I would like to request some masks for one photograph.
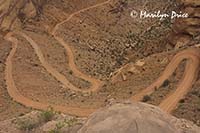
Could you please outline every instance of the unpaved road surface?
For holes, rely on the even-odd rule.
[[[100,88],[101,83],[102,82],[97,80],[92,78],[91,76],[90,81],[92,84],[92,86],[86,90],[82,90],[78,88],[69,82],[64,75],[61,74],[49,64],[48,63],[45,59],[39,47],[38,48],[38,44],[34,42],[34,40],[29,37],[29,36],[24,33],[20,32],[15,33],[18,34],[25,38],[30,44],[33,48],[37,55],[41,63],[47,71],[59,81],[63,84],[70,89],[74,91],[79,91],[84,93],[87,92],[95,91]],[[69,68],[74,69],[74,67],[76,67],[73,61],[74,61],[73,58],[72,59],[70,58],[73,57],[73,53],[68,53],[70,60],[69,59],[69,64],[74,64],[69,66],[71,67]],[[77,70],[78,71],[73,71],[75,74],[75,72],[79,74],[80,76],[81,72]]]
[[[6,81],[7,89],[9,94],[13,99],[13,100],[26,106],[27,107],[31,107],[37,109],[43,110],[47,110],[50,106],[51,107],[56,111],[70,114],[80,116],[87,116],[96,110],[97,109],[88,108],[70,107],[54,105],[46,103],[43,103],[37,102],[27,98],[21,94],[20,93],[17,88],[14,81],[12,73],[12,59],[15,54],[17,48],[18,42],[19,41],[15,38],[11,36],[14,34],[18,34],[24,37],[30,44],[33,48],[37,55],[41,63],[47,71],[59,81],[72,90],[76,91],[87,92],[97,91],[104,84],[99,80],[95,79],[85,74],[78,70],[77,66],[75,65],[73,52],[72,51],[68,44],[67,44],[60,38],[54,35],[56,39],[60,42],[61,46],[62,44],[66,50],[68,54],[69,60],[69,65],[71,69],[74,73],[77,76],[86,80],[87,80],[92,83],[92,85],[89,89],[85,90],[81,90],[70,83],[63,75],[58,72],[52,67],[46,61],[40,49],[36,43],[27,35],[25,33],[19,32],[9,32],[5,37],[6,40],[11,41],[13,46],[11,51],[6,61],[5,79]],[[55,32],[59,26],[63,23],[68,21],[75,15],[82,12],[96,7],[101,6],[108,3],[110,0],[81,10],[72,14],[65,20],[57,25],[54,29]]]
[[[197,77],[199,71],[200,59],[200,49],[187,49],[177,54],[172,60],[163,73],[158,79],[158,80],[138,94],[132,97],[132,100],[137,101],[142,100],[143,96],[151,93],[155,90],[155,87],[161,86],[164,81],[175,71],[179,64],[182,60],[187,59],[187,63],[184,76],[177,89],[174,93],[164,100],[160,105],[161,108],[168,112],[170,112],[175,107],[178,102],[191,88]],[[11,36],[15,33],[10,33],[6,35],[5,39],[11,41],[13,45],[12,52],[11,50],[10,54],[7,59],[6,64],[5,78],[9,95],[16,101],[28,107],[31,107],[37,109],[46,110],[50,105],[55,111],[59,111],[61,112],[79,116],[87,116],[97,109],[84,108],[65,106],[52,105],[47,103],[42,103],[31,100],[20,94],[18,90],[15,85],[12,74],[12,59],[16,51],[18,43],[18,40]],[[64,23],[68,21],[77,14],[82,12],[96,7],[101,6],[110,2],[110,0],[109,1],[89,7],[76,12],[71,15],[64,21],[56,25],[54,29],[52,34],[66,50],[68,54],[69,60],[69,65],[75,75],[88,81],[92,83],[92,87],[87,90],[86,91],[97,91],[102,86],[102,82],[87,75],[83,73],[79,70],[75,64],[74,60],[74,56],[72,50],[68,44],[61,38],[56,34],[56,30]],[[19,34],[25,38],[30,44],[34,49],[41,63],[46,69],[49,73],[62,83],[72,90],[84,92],[85,90],[81,90],[73,85],[62,75],[53,68],[46,62],[42,53],[37,44],[29,37],[25,34],[20,32],[16,32],[15,34]]]
[[[52,34],[57,41],[65,48],[67,52],[66,53],[68,54],[69,66],[75,75],[76,76],[86,80],[87,81],[91,82],[92,84],[91,88],[89,90],[93,91],[97,91],[98,90],[102,87],[103,83],[103,82],[97,79],[92,78],[92,77],[85,74],[80,71],[77,67],[75,63],[75,61],[73,51],[70,47],[71,46],[67,44],[62,38],[57,35],[56,36],[56,32],[60,27],[61,26],[65,23],[72,19],[74,16],[80,13],[88,10],[94,8],[101,6],[102,6],[109,3],[111,1],[109,0],[108,1],[94,5],[87,8],[85,8],[76,12],[72,14],[65,20],[61,22],[56,25],[52,32]]]
[[[4,37],[8,40],[12,42],[13,46],[13,47],[6,61],[6,65],[5,76],[7,88],[9,94],[13,99],[13,100],[26,106],[27,107],[31,107],[37,109],[43,110],[47,110],[50,106],[51,107],[56,111],[59,111],[65,113],[71,114],[74,115],[83,116],[87,116],[91,113],[94,112],[94,109],[88,109],[81,108],[81,109],[77,107],[78,108],[72,107],[68,107],[53,105],[47,103],[43,103],[37,102],[27,98],[21,94],[20,93],[16,87],[13,77],[12,72],[12,59],[16,51],[18,43],[18,40],[11,36],[13,34],[11,33]]]
[[[200,49],[196,48],[191,48],[181,52],[174,56],[174,57],[166,68],[162,74],[155,82],[145,89],[143,90],[139,93],[132,97],[132,100],[136,101],[140,101],[145,95],[148,95],[154,92],[155,90],[155,88],[159,88],[163,83],[163,82],[171,76],[181,62],[185,59],[187,60],[187,62],[185,70],[184,75],[177,88],[175,92],[166,98],[159,106],[160,107],[165,111],[167,112],[171,112],[176,106],[179,101],[191,88],[194,82],[196,81],[199,70],[200,64]]]

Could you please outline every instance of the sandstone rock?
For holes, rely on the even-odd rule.
[[[163,64],[167,64],[169,61],[170,60],[166,57],[159,63]]]
[[[198,133],[200,129],[200,128],[185,120],[180,120],[176,118],[165,113],[158,108],[154,106],[142,103],[132,103],[130,104],[117,104],[107,108],[103,109],[100,110],[91,115],[87,122],[84,125],[78,132],[79,133],[184,133]]]
[[[190,35],[179,33],[175,34],[177,33],[172,33],[168,38],[169,43],[173,45],[174,46],[176,47],[174,48],[178,48],[186,45],[191,41],[192,37]]]
[[[131,67],[127,70],[127,71],[132,74],[137,74],[141,72],[135,67],[133,66]]]
[[[144,65],[146,63],[144,61],[140,60],[138,60],[135,65],[140,66],[140,67]]]
[[[127,80],[127,76],[122,72],[121,71],[121,76],[123,81],[126,81]]]
[[[182,34],[178,35],[178,36],[177,40],[174,40],[176,45],[175,48],[176,50],[176,48],[180,48],[187,45],[191,40],[191,37],[188,35],[183,35],[185,34],[181,35]]]
[[[28,124],[31,125],[39,125],[40,123],[39,117],[40,113],[41,112],[35,111],[33,111],[29,113],[24,115],[17,118],[10,119],[3,121],[0,122],[0,133],[22,133],[22,129],[19,129],[23,126],[25,125],[22,125],[22,122],[28,126]]]
[[[197,26],[200,26],[200,19],[196,18],[186,18],[184,19],[178,19],[175,23],[173,27],[173,28],[176,33],[185,31],[186,29],[190,27],[194,29],[196,29]]]
[[[198,36],[200,33],[200,27],[189,27],[184,30],[183,31],[193,36]]]
[[[200,17],[200,7],[195,8],[193,7],[185,7],[185,9],[183,9],[183,12],[185,12],[189,14],[189,17]]]
[[[21,132],[18,128],[17,130],[16,126],[11,122],[15,119],[10,119],[12,120],[7,120],[0,122],[0,133],[20,133]]]
[[[63,133],[77,133],[77,132],[82,126],[82,124],[77,124],[77,125],[70,127],[66,127],[62,128],[60,132]]]
[[[30,3],[27,3],[23,11],[23,12],[26,16],[27,18],[31,18],[36,16],[37,14],[36,15],[36,10],[32,2],[28,2]]]
[[[171,44],[177,48],[188,45],[192,44],[192,38],[198,36],[200,33],[200,9],[199,4],[200,6],[200,1],[198,0],[176,0],[183,4],[186,5],[181,7],[183,12],[190,14],[188,18],[177,19],[173,25],[172,30],[173,28],[173,31],[169,37],[169,39],[168,39]]]
[[[58,122],[53,120],[51,121],[50,121],[42,126],[41,129],[41,131],[45,132],[49,132],[54,129],[55,129]]]
[[[12,28],[12,24],[13,26],[15,23],[15,28],[16,28],[21,24],[19,23],[28,19],[36,16],[43,6],[46,1],[47,0],[38,0],[40,1],[32,0],[33,1],[27,0],[16,0],[18,1],[12,0],[0,0],[0,3],[3,5],[0,5],[0,13],[3,13],[3,17],[1,17],[0,25],[0,29],[4,30],[5,31]],[[4,1],[6,2],[3,2]],[[18,21],[15,21],[16,20]]]
[[[200,5],[200,1],[198,0],[180,0],[180,3],[181,1],[184,5],[189,6],[187,5],[192,6],[199,6]]]

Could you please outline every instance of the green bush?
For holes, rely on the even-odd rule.
[[[45,122],[47,122],[51,120],[55,114],[55,113],[52,108],[50,108],[47,110],[42,112],[40,116],[42,121]]]

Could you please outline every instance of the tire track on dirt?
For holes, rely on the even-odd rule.
[[[74,61],[74,56],[73,52],[68,44],[65,43],[63,39],[56,36],[55,33],[57,29],[61,25],[68,21],[74,16],[78,14],[87,10],[101,6],[106,4],[110,2],[110,0],[108,0],[108,1],[91,6],[78,11],[72,14],[65,20],[57,24],[53,30],[53,33],[52,33],[56,40],[66,49],[68,58],[69,60],[69,66],[71,70],[72,70],[74,75],[85,80],[90,82],[92,84],[91,87],[86,90],[82,90],[76,87],[67,80],[64,75],[61,74],[57,71],[45,60],[43,55],[40,49],[36,43],[28,36],[24,33],[20,32],[15,33],[18,34],[19,34],[25,38],[31,45],[34,49],[40,61],[47,71],[59,81],[65,85],[65,86],[74,91],[83,92],[93,92],[97,91],[102,87],[103,83],[103,82],[99,80],[85,74],[80,71],[77,67]]]
[[[85,93],[93,91],[94,89],[92,88],[93,86],[90,88],[86,90],[82,90],[78,88],[69,82],[69,80],[67,80],[65,76],[61,74],[48,63],[45,59],[40,48],[39,48],[37,43],[27,35],[25,33],[19,32],[15,32],[15,34],[18,34],[25,38],[30,44],[33,48],[41,63],[44,68],[54,77],[63,84],[71,90],[79,92],[81,92]]]
[[[80,14],[80,13],[88,10],[91,9],[101,6],[108,4],[112,1],[111,0],[107,0],[107,1],[94,5],[80,10],[76,12],[71,14],[68,18],[61,22],[57,24],[56,25],[52,31],[52,35],[54,35],[55,36],[57,29],[62,25],[67,22],[75,16],[75,15]]]
[[[6,83],[8,92],[11,98],[15,101],[27,107],[29,107],[41,110],[46,110],[50,107],[51,107],[56,111],[65,113],[78,116],[83,116],[83,117],[87,116],[97,110],[98,109],[92,108],[85,108],[75,107],[67,106],[69,107],[56,105],[46,103],[42,103],[34,101],[28,98],[27,98],[20,93],[15,84],[12,73],[12,59],[17,49],[18,41],[16,38],[12,37],[13,34],[15,34],[14,32],[9,32],[4,38],[7,40],[12,42],[12,49],[6,61],[5,76]],[[74,62],[74,58],[73,53],[68,45],[61,41],[62,45],[66,48],[69,58],[69,64],[72,70],[75,74],[77,76],[79,76],[84,79],[88,80],[93,84],[91,88],[87,90],[81,90],[78,88],[74,86],[62,75],[58,72],[46,62],[42,53],[37,44],[29,37],[24,33],[20,32],[16,32],[17,35],[18,34],[19,34],[25,38],[31,45],[35,51],[39,59],[42,64],[50,74],[51,74],[58,80],[71,89],[76,91],[87,92],[95,91],[99,89],[102,85],[102,83],[100,80],[94,79],[91,77],[86,75],[79,71]],[[109,1],[92,6],[88,8],[83,9],[71,15],[69,16],[71,16],[68,20],[76,14],[77,14],[83,11],[103,5],[109,2],[110,0]]]
[[[65,20],[57,24],[53,30],[52,29],[52,34],[57,41],[66,49],[69,62],[69,66],[72,71],[73,71],[74,75],[85,80],[90,82],[92,85],[90,89],[89,90],[93,91],[97,91],[101,88],[104,83],[101,81],[97,79],[93,78],[89,75],[89,76],[86,74],[81,72],[75,63],[75,59],[72,48],[71,49],[70,45],[65,42],[62,38],[56,35],[56,32],[59,28],[61,26],[65,23],[72,19],[75,15],[80,14],[80,13],[88,10],[91,9],[101,6],[102,6],[109,3],[112,0],[107,0],[109,1],[106,1],[102,3],[97,4],[93,6],[91,6],[87,8],[85,8],[76,12],[72,14]]]
[[[179,85],[176,91],[161,103],[160,107],[166,111],[170,112],[170,110],[174,108],[179,100],[185,95],[192,86],[193,82],[195,82],[199,70],[200,58],[200,53],[199,49],[187,49],[177,54],[172,60],[163,73],[158,79],[157,81],[138,94],[132,97],[132,101],[133,100],[139,101],[144,95],[152,93],[154,91],[154,87],[160,86],[174,71],[182,60],[187,59],[188,61],[186,67],[184,76],[182,81]],[[6,73],[5,77],[8,91],[9,95],[16,101],[28,107],[31,107],[36,109],[45,110],[51,107],[56,111],[70,114],[80,116],[87,116],[96,110],[96,109],[73,107],[59,106],[46,103],[42,103],[30,100],[22,95],[20,93],[16,87],[13,79],[12,72],[12,59],[15,53],[17,48],[18,40],[13,37],[11,37],[13,33],[9,33],[5,38],[13,43],[13,47],[6,61],[6,68],[5,73]],[[79,71],[76,65],[75,65],[73,53],[69,45],[65,43],[63,39],[55,35],[56,30],[59,26],[68,21],[75,15],[82,12],[108,3],[110,0],[109,1],[99,4],[93,6],[79,11],[72,14],[69,18],[62,22],[57,25],[53,31],[54,36],[65,48],[68,54],[69,58],[69,62],[70,66],[75,74],[80,77],[91,82],[93,85],[93,90],[97,90],[102,85],[100,81],[89,76]],[[37,46],[37,44],[30,38],[24,34],[20,34],[23,36],[31,43],[40,59],[44,66],[48,67],[50,74],[56,74],[56,76],[59,80],[62,79],[62,81],[66,83],[66,85],[70,86],[64,78],[58,73],[45,61],[41,51]]]
[[[148,87],[132,97],[132,100],[135,101],[140,101],[145,95],[149,95],[155,91],[155,88],[157,88],[161,86],[165,80],[169,78],[173,73],[181,62],[185,59],[187,60],[187,62],[183,77],[178,86],[175,92],[171,94],[165,99],[160,103],[159,107],[165,111],[170,113],[176,106],[181,98],[183,98],[188,92],[191,88],[193,84],[196,80],[198,75],[200,63],[200,49],[196,48],[189,48],[189,49],[182,51],[175,55],[162,74],[155,82]]]
[[[13,37],[11,37],[13,33],[9,33],[5,38],[6,40],[11,41],[13,46],[11,51],[6,61],[5,78],[8,92],[11,98],[12,96],[13,100],[27,107],[29,107],[41,110],[46,110],[50,107],[51,107],[56,111],[66,113],[73,115],[83,116],[87,116],[96,110],[96,109],[73,107],[60,106],[46,103],[42,103],[34,101],[28,98],[27,98],[20,93],[17,88],[14,81],[12,73],[12,59],[16,51],[18,43],[18,40]]]

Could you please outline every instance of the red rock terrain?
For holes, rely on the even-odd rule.
[[[2,114],[9,114],[4,117],[9,118],[20,114],[9,115],[12,106],[21,113],[28,112],[29,108],[46,111],[50,108],[57,112],[83,117],[88,116],[100,108],[113,103],[126,100],[147,102],[152,100],[151,95],[155,98],[159,95],[158,90],[162,93],[162,98],[154,99],[151,104],[156,103],[160,108],[169,113],[176,109],[181,101],[187,96],[199,80],[199,63],[200,59],[199,40],[199,2],[194,0],[192,1],[180,1],[179,5],[173,1],[168,2],[161,0],[155,4],[155,1],[137,2],[121,0],[101,0],[84,2],[79,0],[73,1],[34,1],[36,0],[26,1],[22,0],[17,2],[11,0],[6,2],[0,1],[2,11],[1,16],[2,51],[1,67],[3,73],[1,77],[2,91],[2,100],[0,104],[10,107],[4,111],[2,107]],[[174,22],[168,19],[161,21],[154,19],[147,19],[143,20],[130,18],[130,12],[133,8],[139,10],[146,9],[171,11],[172,10],[182,10],[189,13],[189,18],[182,19],[178,19]],[[87,128],[83,126],[80,132],[96,132],[98,128]],[[171,77],[176,77],[176,73],[184,73],[177,79],[181,82],[171,82]],[[170,86],[174,89],[163,92],[159,90]],[[9,96],[9,101],[13,104],[8,104],[4,99]],[[177,71],[178,67],[185,68],[185,72],[184,70]],[[167,132],[174,129],[162,129]],[[198,117],[194,120],[198,125]],[[156,128],[156,132],[163,130]],[[14,107],[19,103],[18,107]]]

